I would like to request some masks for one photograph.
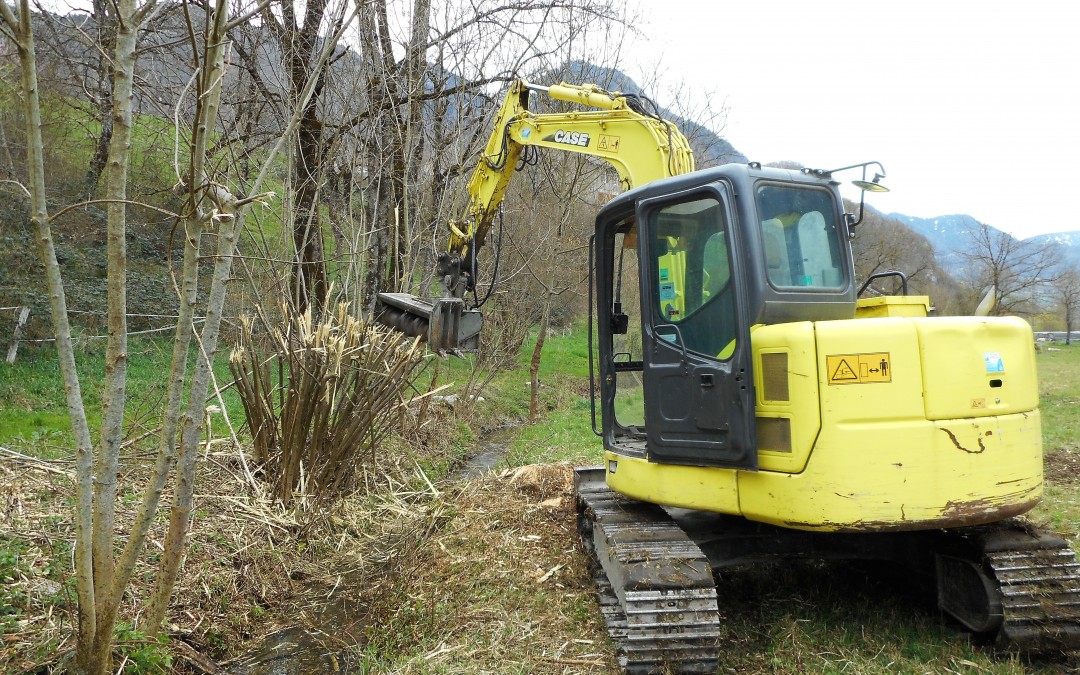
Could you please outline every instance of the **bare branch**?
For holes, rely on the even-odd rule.
[[[72,204],[63,208],[50,216],[50,222],[55,221],[68,212],[72,210],[98,204],[124,204],[143,208],[174,218],[180,215],[176,213],[145,202],[127,199],[94,199]]]

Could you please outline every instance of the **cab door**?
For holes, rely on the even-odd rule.
[[[752,362],[746,298],[741,294],[743,269],[735,252],[740,250],[728,190],[723,182],[677,196],[644,200],[636,207],[643,261],[641,282],[643,381],[645,389],[645,426],[649,460],[654,462],[757,470],[754,418]]]

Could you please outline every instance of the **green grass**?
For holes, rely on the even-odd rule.
[[[1080,345],[1058,344],[1044,345],[1037,358],[1040,384],[1040,407],[1042,418],[1044,446],[1048,476],[1043,500],[1029,515],[1035,521],[1063,535],[1075,550],[1080,551],[1080,476],[1078,472],[1080,468]]]
[[[603,450],[601,439],[593,433],[591,423],[590,404],[587,397],[580,395],[566,406],[552,412],[546,416],[541,424],[530,425],[522,429],[512,443],[508,455],[508,462],[513,465],[562,461],[569,461],[577,465],[601,463]]]
[[[1045,344],[1037,358],[1040,386],[1040,408],[1042,415],[1044,446],[1047,451],[1055,451],[1061,448],[1080,449],[1080,415],[1076,414],[1080,407],[1080,345]]]
[[[510,445],[506,462],[512,465],[562,461],[584,464],[599,462],[602,456],[602,441],[593,433],[592,428],[588,383],[589,370],[587,327],[577,323],[572,330],[554,334],[545,340],[538,374],[541,384],[540,393],[541,423],[522,427]],[[523,346],[518,361],[519,367],[505,377],[520,383],[518,388],[524,409],[527,414],[529,389],[526,385],[536,336],[535,332]]]
[[[545,340],[538,374],[541,380],[553,378],[564,378],[568,377],[587,378],[589,374],[588,353],[588,336],[587,327],[581,322],[562,332],[557,331]],[[531,337],[523,346],[518,362],[528,373],[536,338],[535,330]]]
[[[15,365],[0,364],[0,401],[4,402],[0,412],[0,444],[52,459],[68,453],[73,445],[70,420],[65,403],[65,389],[59,370],[55,347],[45,346],[34,349],[21,348]],[[165,405],[166,377],[171,356],[171,340],[133,337],[129,343],[127,406],[125,417],[128,436],[138,435],[158,425]],[[104,343],[98,340],[75,354],[86,412],[92,431],[99,429],[104,369]],[[226,408],[235,427],[242,425],[243,413],[237,396],[231,390],[224,393]],[[214,369],[219,385],[224,386],[231,381],[226,353],[219,353]],[[188,380],[193,372],[194,354],[188,366]]]

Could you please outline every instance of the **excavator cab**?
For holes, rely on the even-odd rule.
[[[598,214],[595,240],[601,418],[606,449],[660,463],[757,470],[758,440],[750,331],[759,324],[854,317],[856,302],[846,222],[835,181],[810,173],[748,165],[731,165],[653,183],[618,197]],[[765,419],[766,435],[780,433]]]

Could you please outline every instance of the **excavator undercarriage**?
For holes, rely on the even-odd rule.
[[[722,617],[712,574],[721,568],[773,558],[861,559],[893,561],[936,581],[938,607],[983,640],[992,641],[998,648],[1033,653],[1080,649],[1080,564],[1065,541],[1014,519],[991,525],[920,532],[828,533],[791,530],[724,515],[665,508],[620,496],[606,486],[603,467],[577,468],[575,478],[579,528],[585,548],[592,557],[600,606],[617,652],[618,663],[629,673],[650,673],[665,668],[684,673],[717,672],[722,656],[719,640]]]

